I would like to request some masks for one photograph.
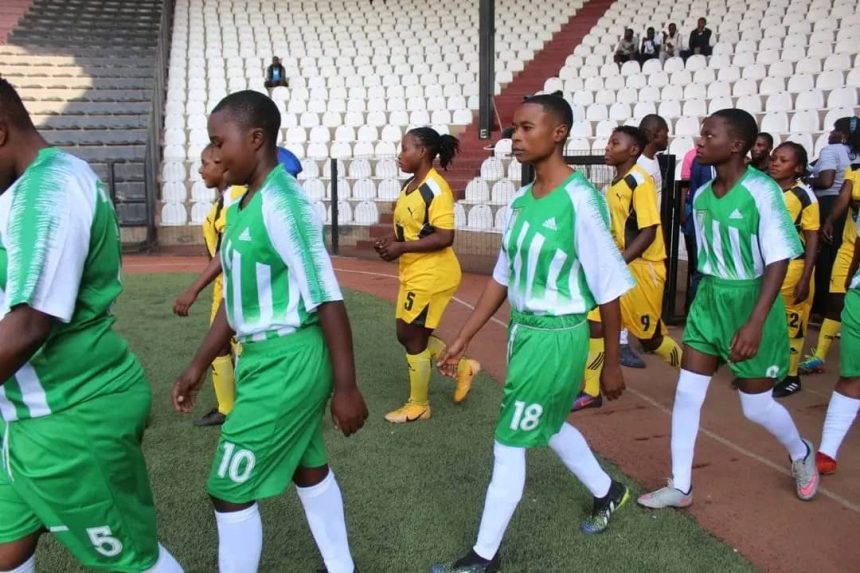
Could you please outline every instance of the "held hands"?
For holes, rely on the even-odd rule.
[[[177,316],[186,317],[188,316],[188,312],[190,308],[194,303],[197,297],[197,293],[189,289],[176,298],[173,307],[173,311]]]
[[[600,375],[600,383],[602,395],[611,401],[620,398],[626,388],[620,364],[610,364],[606,363],[603,368]]]
[[[172,400],[174,408],[177,412],[186,413],[192,412],[196,404],[196,398],[203,381],[205,373],[205,369],[201,370],[190,364],[180,375],[175,381],[172,391]]]
[[[395,240],[394,236],[388,236],[379,240],[374,244],[374,248],[382,259],[389,262],[397,259],[405,252],[403,243]]]
[[[833,223],[828,218],[821,226],[820,233],[826,242],[832,243],[833,239]]]
[[[736,332],[731,343],[731,349],[729,359],[730,362],[740,362],[755,357],[758,351],[761,340],[762,332],[762,325],[754,322],[748,322]]]
[[[335,427],[341,430],[344,436],[349,436],[357,432],[362,428],[368,416],[368,410],[362,395],[356,386],[348,390],[335,391],[331,401],[330,410]]]
[[[444,375],[453,378],[457,376],[458,365],[461,359],[464,356],[469,343],[459,337],[449,345],[448,345],[442,355],[437,362],[437,366],[440,372]]]

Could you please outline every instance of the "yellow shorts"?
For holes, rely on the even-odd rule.
[[[832,267],[829,291],[832,294],[846,294],[845,284],[847,279],[848,272],[853,255],[854,247],[854,243],[843,242],[838,251]]]
[[[430,329],[436,329],[440,323],[443,313],[456,292],[457,287],[439,292],[433,292],[426,289],[416,288],[410,285],[401,284],[398,296],[396,310],[396,319],[404,321],[405,323]]]
[[[808,297],[799,303],[794,304],[794,291],[803,274],[804,260],[796,259],[790,262],[786,276],[781,289],[781,294],[784,303],[788,325],[789,338],[802,338],[805,334],[811,310],[815,292],[815,279],[810,280],[809,293]]]
[[[620,300],[622,326],[628,329],[630,333],[641,340],[649,340],[656,335],[663,333],[662,314],[662,306],[666,275],[665,263],[637,259],[629,264],[628,267],[636,282],[635,287],[622,296]],[[597,307],[589,313],[588,320],[595,322],[601,322],[599,311]]]

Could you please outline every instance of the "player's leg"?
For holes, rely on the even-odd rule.
[[[803,261],[791,261],[785,279],[781,288],[781,297],[785,307],[790,351],[788,374],[774,387],[773,396],[779,398],[789,396],[801,390],[801,383],[798,372],[801,355],[803,348],[805,325],[804,319],[805,315],[806,301],[795,303],[795,291],[802,276],[803,268]]]
[[[600,377],[605,359],[605,344],[602,327],[600,320],[599,310],[595,309],[588,315],[589,333],[588,353],[583,378],[582,388],[575,401],[571,411],[576,411],[587,408],[600,408],[603,403],[600,391]]]
[[[0,541],[0,573],[35,573],[35,550],[42,530],[27,534],[13,541]],[[15,518],[19,517],[20,513],[8,513],[6,504],[1,506],[3,515]],[[5,539],[3,533],[10,530],[5,522],[0,528],[0,539]],[[4,517],[4,522],[8,518]]]
[[[235,402],[235,391],[234,364],[231,345],[227,344],[211,364],[212,381],[217,403],[217,407],[212,410],[193,423],[198,426],[219,426],[223,424],[227,415],[231,412]],[[213,289],[213,297],[210,314],[210,325],[216,316],[222,302],[223,295],[222,276],[215,278]]]
[[[680,368],[683,353],[676,341],[666,334],[662,319],[662,306],[665,281],[665,264],[639,260],[628,265],[636,282],[636,287],[621,297],[621,306],[623,321],[640,341],[645,349],[655,353],[665,362],[675,368]]]
[[[429,403],[429,387],[432,374],[432,360],[428,345],[433,330],[423,327],[428,306],[424,305],[425,312],[415,317],[411,324],[401,317],[396,320],[396,331],[398,340],[405,350],[408,370],[410,391],[408,400],[404,405],[386,414],[384,419],[393,423],[403,423],[429,419],[432,415]]]
[[[799,369],[800,374],[809,374],[825,372],[825,365],[827,356],[832,343],[840,333],[841,327],[841,315],[846,290],[845,285],[853,253],[853,245],[843,244],[838,251],[833,265],[829,289],[830,293],[828,297],[825,318],[821,325],[817,344],[813,355],[808,357],[800,364]]]

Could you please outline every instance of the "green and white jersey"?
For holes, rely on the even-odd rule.
[[[851,280],[849,287],[851,290],[860,288],[860,268],[855,273]],[[857,233],[857,237],[860,237],[860,218],[854,221],[855,228]],[[854,249],[858,248],[856,244]]]
[[[705,184],[695,194],[693,210],[698,249],[698,269],[702,274],[730,280],[744,280],[758,278],[763,274],[766,266],[778,261],[795,258],[803,253],[803,249],[786,206],[782,191],[772,178],[749,166],[746,172],[732,189],[721,198],[717,198],[712,189],[712,182]]]
[[[493,275],[495,281],[508,288],[508,298],[513,309],[524,313],[556,316],[587,313],[597,305],[612,301],[631,289],[635,283],[609,231],[609,214],[604,198],[580,172],[574,171],[562,185],[540,199],[534,197],[531,184],[520,189],[509,206],[499,257]]]
[[[6,422],[50,415],[102,394],[121,391],[140,378],[140,365],[128,349],[126,342],[112,331],[111,307],[122,289],[120,278],[120,241],[116,217],[107,189],[85,162],[55,148],[44,148],[25,171],[0,197],[0,320],[18,305],[25,305],[53,317],[55,322],[45,343],[15,375],[0,386],[0,413]]]
[[[270,172],[262,186],[244,207],[238,202],[228,208],[226,229],[222,242],[221,255],[224,272],[224,296],[227,319],[241,342],[256,341],[287,335],[303,327],[317,322],[316,308],[326,302],[342,300],[342,295],[323,241],[322,223],[316,211],[296,180],[279,165]]]

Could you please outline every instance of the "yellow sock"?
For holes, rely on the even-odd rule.
[[[589,350],[584,377],[583,386],[583,391],[594,398],[600,394],[600,376],[605,359],[605,344],[603,338],[589,338]]]
[[[788,376],[797,376],[801,354],[803,350],[804,342],[804,338],[792,338],[789,340],[790,344],[790,358]]]
[[[817,347],[815,351],[815,356],[825,361],[832,342],[836,337],[838,335],[841,328],[841,322],[829,319],[825,319],[821,326]]]
[[[229,414],[232,410],[234,405],[235,399],[234,365],[231,356],[217,356],[211,365],[213,384],[218,405],[219,412],[225,415]]]
[[[424,351],[415,355],[406,354],[409,369],[410,387],[410,402],[421,405],[427,405],[429,402],[429,386],[431,375],[431,355],[429,349],[425,349]]]
[[[436,362],[446,347],[445,342],[439,338],[433,335],[431,335],[428,340],[427,351],[429,350],[431,361]]]
[[[683,352],[681,347],[670,336],[663,336],[663,340],[659,346],[654,351],[662,360],[671,366],[679,369],[681,365]]]

